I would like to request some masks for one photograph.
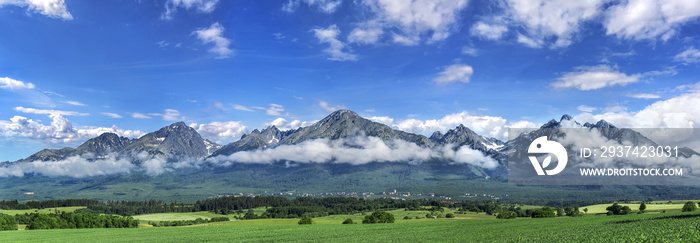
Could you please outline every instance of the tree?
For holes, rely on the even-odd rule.
[[[394,223],[395,219],[393,214],[383,211],[376,211],[369,215],[365,216],[365,219],[363,220],[363,224],[374,223]]]
[[[564,216],[565,212],[564,209],[560,208],[559,207],[556,211],[556,215],[559,217]]]
[[[584,210],[584,213],[587,213],[588,212],[588,208],[584,208],[583,212]]]
[[[698,208],[697,207],[692,201],[687,201],[682,208],[682,212],[689,212],[694,211]]]
[[[343,224],[354,224],[353,220],[349,218],[347,219],[346,220],[341,223]]]
[[[564,208],[564,213],[565,211],[566,216],[574,217],[581,216],[581,212],[580,212],[578,207],[568,207]]]
[[[534,218],[551,218],[555,217],[555,212],[553,208],[549,207],[543,207],[543,208],[533,211],[531,217]]]
[[[313,222],[312,218],[307,216],[303,216],[305,217],[302,217],[298,223],[298,224],[302,225],[303,224],[312,224]]]
[[[631,212],[631,208],[628,206],[622,206],[617,203],[615,203],[605,209],[608,210],[607,216],[608,215],[625,215],[630,213]]]
[[[639,205],[639,210],[642,214],[645,210],[646,208],[646,206],[645,202],[641,202],[640,207]]]
[[[511,211],[504,211],[500,213],[495,217],[498,219],[513,219],[517,217],[517,214]]]

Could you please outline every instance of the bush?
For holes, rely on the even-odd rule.
[[[312,218],[310,217],[304,216],[306,217],[302,217],[298,223],[298,224],[302,225],[303,224],[312,224],[313,222]]]
[[[631,208],[628,206],[621,206],[617,203],[615,203],[605,209],[608,210],[607,216],[608,215],[625,215],[630,213],[631,212]]]
[[[447,218],[455,218],[455,215],[453,213],[449,213],[444,216]]]
[[[555,217],[555,210],[549,207],[543,207],[543,208],[535,210],[532,214],[531,217],[534,218],[551,218]]]
[[[402,219],[407,220],[411,218],[408,216],[406,216]]]
[[[363,224],[374,223],[394,223],[394,215],[390,213],[382,211],[377,211],[369,215],[365,216],[365,219],[363,220]]]
[[[697,208],[697,206],[691,201],[687,201],[682,208],[682,212],[691,212],[696,210]]]
[[[341,223],[343,224],[354,224],[353,220],[349,218],[347,219],[346,220]]]
[[[510,211],[505,211],[500,213],[495,217],[498,219],[515,219],[517,216],[518,215],[514,212]]]

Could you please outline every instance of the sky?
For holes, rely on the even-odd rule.
[[[350,109],[364,117],[409,132],[427,135],[463,124],[484,136],[507,139],[507,128],[535,127],[568,113],[580,122],[593,122],[604,119],[619,127],[698,127],[700,123],[700,21],[700,2],[679,0],[577,1],[513,0],[491,1],[444,0],[289,0],[271,1],[163,0],[148,1],[0,0],[0,135],[0,162],[24,158],[44,148],[76,147],[86,140],[108,131],[133,139],[178,121],[184,121],[206,138],[223,145],[237,140],[243,134],[272,125],[285,130],[309,125],[338,109]]]

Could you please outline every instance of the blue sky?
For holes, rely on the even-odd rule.
[[[285,129],[307,125],[338,109],[345,108],[398,129],[429,135],[436,130],[444,131],[462,123],[481,134],[504,139],[508,127],[532,127],[569,113],[581,122],[605,119],[621,127],[697,127],[700,123],[698,69],[700,61],[700,2],[675,0],[617,1],[551,1],[527,0],[483,1],[296,0],[264,1],[172,0],[144,1],[0,0],[0,161],[21,159],[43,148],[74,147],[88,139],[107,131],[134,138],[177,121],[186,121],[206,138],[223,144],[237,140],[243,134],[273,124]]]

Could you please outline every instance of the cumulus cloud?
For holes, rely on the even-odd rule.
[[[302,121],[298,120],[288,121],[286,119],[282,118],[278,118],[270,122],[262,124],[266,127],[267,127],[275,125],[274,126],[283,131],[291,130],[309,126],[317,122],[318,121]]]
[[[180,119],[184,119],[184,117],[178,117],[180,116],[180,112],[178,110],[170,109],[166,109],[165,108],[164,113],[150,113],[147,115],[152,116],[158,116],[162,117],[163,120],[168,121],[174,121]],[[134,115],[135,118],[143,118],[141,117],[137,117]],[[140,114],[138,113],[134,113],[131,115],[136,114]],[[145,118],[151,118],[147,116],[146,116]]]
[[[445,132],[456,127],[461,124],[469,128],[478,134],[488,137],[492,137],[505,141],[508,137],[508,128],[530,128],[537,127],[537,124],[527,121],[510,121],[501,117],[471,115],[465,111],[460,113],[450,114],[439,119],[421,120],[411,118],[409,119],[397,121],[389,117],[367,117],[367,119],[385,124],[391,126],[392,128],[408,132],[422,134],[428,136],[436,131]]]
[[[473,68],[471,66],[462,64],[455,64],[446,67],[443,71],[439,73],[437,77],[433,78],[432,81],[438,84],[442,85],[451,83],[456,82],[468,83],[473,72]]]
[[[607,35],[614,35],[619,38],[640,40],[643,39],[654,39],[659,38],[666,41],[676,33],[677,29],[685,23],[695,20],[700,16],[700,4],[696,1],[672,0],[628,0],[616,5],[611,6],[606,13],[604,24]]]
[[[103,112],[100,114],[113,118],[124,118],[121,115],[114,113],[107,112]]]
[[[362,136],[335,140],[323,139],[310,140],[294,145],[281,145],[273,148],[238,152],[228,156],[218,156],[206,160],[215,164],[224,164],[234,162],[267,164],[282,161],[291,161],[299,163],[346,163],[356,165],[366,164],[372,162],[407,162],[418,163],[433,159],[445,159],[457,163],[465,163],[489,169],[495,168],[499,164],[495,160],[465,146],[455,150],[452,145],[434,149],[425,148],[412,143],[401,140],[395,140],[385,141],[377,137]]]
[[[700,62],[700,50],[695,49],[692,45],[682,52],[676,55],[674,58],[675,61],[685,63],[685,64],[696,63]]]
[[[700,124],[700,106],[697,105],[700,100],[700,90],[696,89],[689,89],[687,92],[675,97],[665,100],[657,101],[639,111],[633,112],[628,112],[625,110],[608,112],[594,115],[590,113],[583,113],[576,117],[578,121],[593,122],[603,119],[619,127],[648,128],[692,128]],[[700,83],[693,85],[696,86],[700,85]]]
[[[316,37],[320,43],[325,43],[329,44],[329,47],[323,50],[326,54],[330,55],[329,60],[342,61],[353,61],[357,60],[357,56],[343,51],[343,49],[347,49],[346,44],[339,40],[338,37],[340,31],[336,25],[332,25],[326,28],[318,28],[312,29]]]
[[[121,129],[115,126],[109,127],[92,127],[88,126],[79,128],[74,128],[71,122],[60,114],[49,114],[51,121],[51,125],[45,125],[37,121],[20,116],[15,116],[7,120],[0,120],[0,136],[7,137],[19,137],[30,138],[55,143],[65,143],[86,140],[98,136],[103,133],[107,132],[111,132],[122,136],[134,138],[139,137],[145,133],[137,130],[127,130]]]
[[[492,40],[496,40],[501,39],[508,30],[507,26],[500,24],[488,24],[482,21],[480,21],[473,25],[470,31],[472,35]]]
[[[381,123],[389,126],[393,126],[394,119],[390,117],[386,116],[381,117],[375,116],[371,116],[373,117],[365,117],[365,119],[372,120],[370,121]]]
[[[26,7],[31,10],[41,13],[41,14],[49,17],[62,19],[65,20],[72,20],[73,17],[68,11],[64,0],[7,0],[5,1],[0,1],[0,8],[4,5],[14,5],[22,7]]]
[[[0,88],[5,89],[14,89],[12,90],[19,89],[34,89],[35,85],[31,83],[27,83],[13,79],[8,77],[4,77],[4,78],[0,77]]]
[[[349,43],[368,44],[373,44],[379,41],[380,38],[383,33],[382,29],[374,26],[370,26],[372,27],[360,28],[360,27],[353,29],[350,33],[347,38]]]
[[[427,38],[428,42],[440,41],[443,40],[453,33],[459,21],[459,14],[467,5],[468,0],[426,0],[404,1],[382,0],[365,0],[361,3],[368,8],[370,12],[376,15],[374,21],[380,24],[382,29],[392,29],[397,31],[394,41],[405,41],[401,44],[406,44],[405,40],[413,40],[416,42],[423,38]],[[399,36],[404,38],[395,38]]]
[[[168,0],[165,4],[165,12],[161,16],[162,19],[172,19],[173,15],[176,13],[178,8],[191,9],[195,9],[202,13],[209,13],[215,10],[218,0]]]
[[[347,108],[343,105],[337,105],[333,106],[329,105],[326,101],[320,100],[317,103],[317,105],[325,111],[328,112],[332,112],[343,109],[345,109]]]
[[[69,116],[87,116],[90,114],[88,113],[81,113],[74,111],[69,111],[55,110],[51,109],[51,110],[44,109],[28,108],[23,107],[19,106],[21,107],[15,107],[14,110],[25,113],[32,114],[52,115]]]
[[[230,43],[231,41],[223,36],[224,29],[222,25],[216,22],[209,27],[197,30],[193,32],[204,44],[211,44],[215,45],[208,51],[215,54],[216,54],[218,58],[228,58],[233,54],[233,50],[229,48]]]
[[[199,124],[195,123],[188,125],[193,128],[203,137],[209,139],[218,143],[223,144],[234,141],[240,138],[244,134],[248,131],[248,127],[239,122],[233,121],[226,122],[213,122],[205,124]]]
[[[285,110],[283,106],[278,104],[270,104],[268,108],[256,106],[252,107],[251,108],[265,111],[267,115],[276,116],[281,116]],[[290,114],[286,113],[285,112],[285,116],[287,116]]]
[[[619,71],[614,67],[606,65],[600,65],[598,66],[586,66],[576,67],[574,71],[566,73],[555,82],[550,85],[555,88],[561,89],[570,88],[575,88],[583,91],[598,89],[618,85],[623,86],[630,83],[638,82],[642,76],[641,74],[628,75]]]
[[[525,32],[518,39],[519,42],[533,48],[540,47],[546,41],[552,41],[552,47],[565,47],[571,44],[577,33],[580,32],[582,24],[586,21],[591,20],[600,14],[601,8],[606,1],[604,0],[580,1],[557,1],[535,0],[507,0],[508,9],[507,12],[515,25],[522,25]]]
[[[315,6],[321,11],[329,14],[335,12],[341,4],[343,2],[340,0],[290,0],[285,4],[283,5],[282,10],[288,12],[294,12],[298,8],[301,3],[307,4],[309,6]]]

